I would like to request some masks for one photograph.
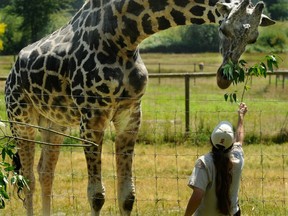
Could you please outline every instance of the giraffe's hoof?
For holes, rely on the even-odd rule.
[[[127,197],[123,205],[123,209],[126,211],[130,212],[132,211],[135,198],[135,195],[132,193],[130,193]]]
[[[103,194],[102,193],[99,193],[95,194],[95,195],[92,200],[92,206],[95,212],[99,212],[104,204],[105,200],[105,198]]]

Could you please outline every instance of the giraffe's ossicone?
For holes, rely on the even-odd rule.
[[[226,0],[221,1],[213,0],[87,0],[69,23],[53,33],[21,50],[14,66],[7,80],[5,90],[5,97],[7,112],[13,136],[18,137],[17,143],[23,174],[29,181],[30,190],[25,190],[25,206],[27,210],[27,215],[33,215],[33,196],[35,185],[33,166],[34,162],[35,144],[30,140],[34,140],[36,135],[36,129],[28,125],[38,125],[63,132],[72,127],[79,127],[81,138],[95,142],[99,146],[84,147],[87,164],[88,176],[88,184],[87,191],[92,215],[99,215],[105,200],[105,190],[102,183],[101,168],[101,154],[104,131],[111,121],[114,125],[116,132],[115,146],[117,170],[117,192],[119,207],[121,215],[130,215],[132,210],[135,197],[135,192],[132,174],[132,163],[134,147],[141,120],[141,98],[144,93],[148,78],[148,74],[139,54],[138,45],[146,38],[159,31],[180,25],[215,23],[219,23],[220,47],[224,65],[229,59],[236,63],[247,44],[255,42],[258,36],[258,25],[266,26],[275,23],[262,13],[264,5],[261,1],[254,6],[250,0]],[[43,215],[51,215],[51,194],[55,168],[59,154],[59,145],[43,145],[38,168],[39,178],[42,189],[42,195]],[[63,140],[62,136],[48,131],[40,130],[42,141],[54,144],[60,144]],[[218,71],[217,82],[220,88],[227,88],[231,82],[223,77],[221,66]],[[30,124],[25,126],[16,122]]]

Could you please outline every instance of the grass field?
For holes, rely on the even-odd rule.
[[[172,216],[183,215],[191,190],[187,186],[188,177],[191,173],[196,158],[209,150],[209,146],[197,147],[192,142],[185,145],[170,144],[162,145],[155,143],[151,145],[137,144],[135,152],[134,163],[134,173],[136,188],[136,202],[133,210],[132,215],[144,216],[149,215],[167,215]],[[259,144],[245,146],[245,165],[242,178],[240,197],[240,205],[242,209],[242,215],[251,216],[266,216],[270,215],[277,216],[284,216],[288,214],[287,201],[287,174],[288,160],[287,156],[288,144],[278,145],[266,145]],[[53,211],[54,215],[89,215],[89,208],[86,197],[86,192],[87,178],[85,160],[81,149],[75,149],[64,148],[61,153],[59,162],[56,169],[53,197]],[[116,198],[116,184],[114,154],[114,144],[110,141],[106,141],[104,148],[103,161],[103,179],[106,189],[106,201],[103,208],[103,215],[119,215]],[[1,210],[1,215],[10,216],[22,216],[24,210],[20,201],[15,197],[13,197],[5,210]],[[36,215],[41,215],[41,206],[40,187],[37,181],[35,201]],[[39,151],[38,151],[37,158],[39,158]]]
[[[146,94],[143,99],[143,122],[135,152],[134,163],[134,172],[136,187],[136,201],[132,215],[183,215],[191,190],[186,186],[188,177],[191,173],[196,158],[210,149],[207,140],[211,131],[218,121],[226,119],[232,121],[235,125],[237,118],[237,105],[225,102],[223,98],[224,93],[235,91],[241,92],[242,85],[232,87],[226,91],[218,89],[215,78],[199,78],[190,82],[190,105],[191,131],[188,137],[183,133],[185,128],[184,123],[185,114],[184,79],[161,79],[160,84],[158,79],[150,79]],[[245,101],[249,108],[245,123],[246,132],[245,147],[245,164],[240,195],[240,204],[242,208],[242,215],[268,215],[283,216],[288,214],[287,204],[288,200],[288,144],[286,139],[288,134],[288,83],[285,79],[285,89],[280,85],[276,86],[276,77],[264,79],[253,79],[250,90],[245,94]],[[86,188],[87,176],[84,156],[80,148],[63,148],[56,172],[53,196],[53,209],[54,215],[89,215],[89,208],[86,198]],[[103,160],[104,169],[103,177],[106,187],[107,199],[104,206],[103,215],[119,215],[116,197],[116,182],[115,171],[116,167],[114,159],[113,127],[106,133]],[[184,67],[178,71],[193,71],[194,62],[202,62],[213,65],[216,69],[221,62],[218,54],[181,55],[143,54],[143,59],[148,69],[156,64],[155,71],[157,71],[157,63],[169,62],[166,72],[175,71],[174,64]],[[1,210],[0,215],[23,215],[23,208],[18,198],[13,198],[5,210]],[[41,201],[38,183],[35,200],[36,210],[36,215],[40,215]],[[260,60],[263,55],[248,55],[244,58],[249,59],[249,63]],[[3,96],[0,96],[0,117],[5,119]],[[287,68],[287,53],[280,56],[284,61],[280,68]],[[0,65],[0,75],[6,76],[9,71]],[[0,62],[10,62],[12,57],[0,58]],[[274,144],[277,139],[283,138],[281,144]],[[37,160],[39,157],[39,151],[37,151]],[[4,84],[0,84],[1,91]]]

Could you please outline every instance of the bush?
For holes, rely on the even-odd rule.
[[[10,138],[6,137],[6,130],[4,122],[0,122],[0,133],[2,134],[0,145],[0,153],[1,157],[0,166],[0,209],[4,209],[6,205],[6,201],[10,199],[8,192],[8,188],[13,186],[17,187],[17,193],[19,198],[22,199],[20,196],[21,191],[25,188],[29,189],[27,182],[23,176],[17,173],[16,168],[11,163],[11,161],[16,161],[14,160],[19,159],[16,153],[15,154],[16,149],[15,145],[11,142]]]
[[[259,38],[257,44],[258,42],[258,46],[262,47],[263,51],[268,50],[269,50],[272,52],[282,52],[287,51],[287,45],[286,45],[288,42],[287,35],[286,37],[285,32],[269,32],[265,34],[264,34],[260,37]]]
[[[6,25],[4,23],[0,23],[0,37],[5,33],[5,31]],[[0,50],[3,50],[3,41],[0,39]]]

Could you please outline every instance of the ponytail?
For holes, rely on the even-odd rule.
[[[217,146],[218,148],[212,145],[213,146],[212,150],[213,160],[216,170],[216,184],[215,182],[216,187],[217,207],[220,213],[226,215],[231,215],[231,205],[230,192],[230,188],[232,181],[232,167],[233,165],[229,157],[228,151],[229,153],[230,149],[230,148],[224,151],[224,147],[219,145]]]

